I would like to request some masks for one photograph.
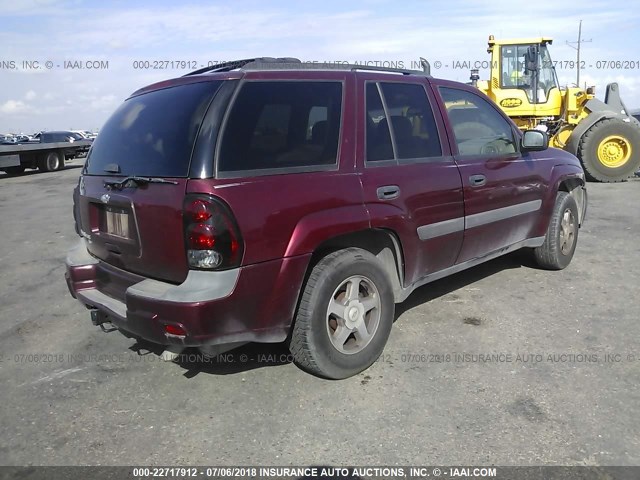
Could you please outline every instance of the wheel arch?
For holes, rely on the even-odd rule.
[[[587,205],[587,192],[584,179],[576,176],[571,176],[560,179],[557,191],[563,191],[570,194],[574,199],[578,207],[578,212],[579,216],[578,220],[579,226],[582,226],[586,215]]]
[[[624,119],[629,117],[619,114],[610,110],[605,110],[601,111],[593,111],[584,119],[576,125],[566,143],[565,150],[577,156],[581,139],[588,130],[599,121],[610,118],[615,118]]]
[[[314,266],[327,255],[335,251],[351,247],[360,248],[371,253],[379,259],[391,283],[395,300],[399,301],[402,295],[404,278],[404,256],[400,241],[396,233],[390,230],[381,228],[371,228],[351,232],[335,236],[326,240],[317,246],[312,255],[305,277],[305,282]]]
[[[577,165],[567,164],[561,164],[553,167],[550,173],[550,180],[548,188],[543,196],[539,219],[531,235],[534,237],[544,236],[546,234],[556,200],[557,193],[560,191],[566,192],[573,196],[578,205],[579,213],[579,224],[581,225],[586,213],[587,198],[585,178],[583,172]]]

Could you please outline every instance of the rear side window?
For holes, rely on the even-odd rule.
[[[440,157],[442,152],[434,116],[425,91],[422,85],[397,83],[379,83],[383,95],[385,110],[379,95],[377,85],[369,82],[367,89],[367,161],[380,161],[394,158],[394,150],[396,159],[413,159],[435,157]],[[391,139],[390,133],[393,139],[393,150]]]
[[[243,85],[232,106],[227,120],[218,155],[218,172],[225,172],[295,168],[304,169],[335,165],[337,161],[342,105],[342,83],[336,82],[287,81],[250,81]]]
[[[71,135],[67,135],[63,133],[43,133],[41,136],[41,142],[45,143],[68,142],[70,141]]]
[[[494,107],[485,99],[471,92],[452,88],[440,87],[440,92],[446,107],[450,123],[453,129],[460,156],[477,155],[484,155],[509,154],[517,152],[514,134],[510,123],[496,111]]]
[[[213,81],[176,86],[143,94],[126,100],[114,113],[102,128],[98,137],[94,142],[87,161],[87,174],[104,175],[106,165],[117,164],[122,175],[133,175],[157,177],[188,177],[190,159],[195,139],[205,113],[213,96],[221,85],[222,81]]]

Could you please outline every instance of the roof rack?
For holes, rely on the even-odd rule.
[[[395,73],[399,73],[405,75],[417,75],[430,77],[430,63],[425,59],[420,56],[420,60],[423,70],[400,69],[396,68],[373,66],[354,64],[328,63],[304,62],[296,58],[290,57],[275,58],[273,57],[261,57],[252,59],[236,60],[222,63],[199,69],[189,73],[183,76],[197,75],[204,73],[226,72],[237,69],[250,70],[284,70],[288,69],[305,70],[321,70],[374,71]]]
[[[237,60],[214,64],[188,73],[182,76],[185,77],[204,73],[213,72],[222,72],[229,71],[240,68],[249,63],[256,62],[257,58],[251,59]]]

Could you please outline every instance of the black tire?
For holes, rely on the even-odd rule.
[[[568,266],[572,259],[576,248],[578,237],[579,227],[578,207],[573,197],[566,192],[561,191],[557,193],[556,200],[551,218],[543,245],[534,249],[535,259],[540,267],[551,270],[561,270]]]
[[[60,170],[64,167],[64,157],[58,152],[48,152],[41,157],[38,163],[38,168],[43,172],[48,172]]]
[[[601,182],[619,182],[625,180],[640,168],[640,129],[635,122],[625,122],[617,118],[609,118],[597,122],[589,128],[580,140],[577,154],[589,179]],[[603,147],[605,140],[611,137],[619,137],[619,141],[611,140],[611,157],[607,159],[607,150]],[[618,150],[622,158],[619,166],[615,161]],[[628,154],[623,153],[628,150]]]
[[[5,167],[4,170],[8,175],[19,175],[25,172],[26,167],[22,165],[19,166]]]
[[[291,335],[289,347],[296,364],[308,372],[325,378],[342,379],[352,376],[368,368],[381,354],[388,339],[393,322],[395,306],[391,283],[379,260],[369,252],[356,248],[348,248],[328,254],[315,265],[304,287]],[[344,309],[343,317],[338,317],[329,312],[330,304]],[[368,336],[363,337],[360,330],[363,324]],[[364,303],[379,305],[368,310]],[[342,332],[349,334],[345,341],[341,342]]]

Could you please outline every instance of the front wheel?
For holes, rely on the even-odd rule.
[[[613,182],[622,181],[632,175],[640,166],[640,128],[636,122],[626,122],[616,118],[609,118],[597,122],[589,128],[580,140],[577,153],[582,163],[584,169],[590,179],[602,182]]]
[[[368,368],[380,356],[388,339],[393,322],[395,306],[391,283],[379,260],[369,252],[356,248],[348,248],[327,255],[315,265],[305,285],[293,328],[289,346],[295,361],[300,367],[314,374],[331,379],[343,379],[354,375]]]
[[[578,237],[579,227],[578,207],[573,197],[566,192],[557,192],[555,205],[543,245],[534,250],[534,254],[538,265],[544,268],[552,270],[561,270],[568,266],[571,261],[575,251]]]

